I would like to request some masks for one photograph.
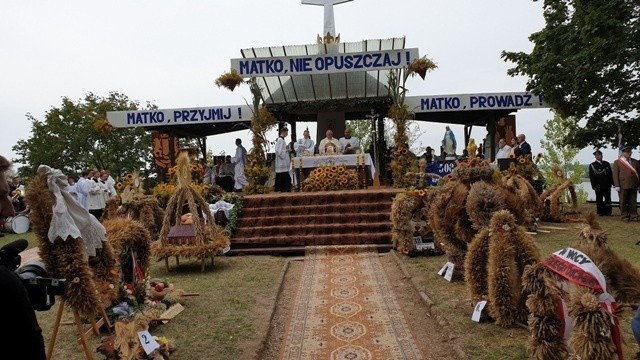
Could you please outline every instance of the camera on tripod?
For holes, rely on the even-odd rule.
[[[0,266],[4,266],[13,271],[18,275],[26,289],[33,308],[37,311],[45,311],[50,309],[55,303],[55,296],[64,294],[66,279],[57,279],[49,277],[44,264],[40,261],[31,262],[20,267],[21,261],[20,253],[28,247],[28,242],[24,239],[18,239],[0,248]]]

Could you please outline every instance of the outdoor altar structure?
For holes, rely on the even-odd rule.
[[[300,122],[317,122],[316,144],[322,139],[327,129],[332,129],[335,134],[343,134],[346,120],[368,120],[373,122],[374,139],[384,139],[383,122],[392,104],[387,78],[391,71],[401,74],[412,61],[419,58],[419,49],[406,48],[406,38],[373,39],[343,43],[335,29],[333,6],[351,0],[306,0],[303,4],[324,6],[324,29],[313,44],[276,46],[240,49],[241,58],[231,59],[231,68],[246,79],[254,78],[260,86],[265,107],[278,119],[280,127],[284,123],[291,124],[291,138],[294,142],[297,138],[295,123]],[[246,129],[251,120],[252,110],[247,104],[226,106],[200,107],[138,111],[107,112],[108,122],[115,127],[141,127],[154,133],[154,160],[160,172],[174,165],[179,152],[177,138],[183,137],[199,139],[201,154],[206,156],[206,137]],[[407,97],[405,102],[417,121],[422,121],[464,125],[464,146],[468,143],[473,126],[484,126],[487,130],[486,156],[495,156],[501,119],[509,119],[515,132],[515,112],[524,109],[548,107],[540,97],[527,92],[415,96]],[[387,149],[383,141],[376,141],[371,151],[378,169]]]

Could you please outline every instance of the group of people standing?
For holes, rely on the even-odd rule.
[[[360,151],[360,140],[351,134],[351,129],[346,128],[343,137],[339,139],[334,137],[332,128],[325,131],[326,137],[321,140],[317,148],[314,141],[312,140],[308,128],[303,131],[303,137],[292,143],[287,143],[287,139],[289,132],[288,127],[281,127],[275,146],[275,180],[274,191],[279,192],[290,192],[292,187],[292,180],[290,172],[291,164],[291,156],[303,157],[301,156],[326,155],[354,154]]]
[[[84,170],[76,183],[75,176],[71,175],[67,177],[69,185],[68,190],[70,194],[76,198],[77,201],[95,217],[100,220],[106,206],[106,203],[109,198],[117,196],[117,192],[115,188],[115,181],[111,176],[109,170],[105,169],[101,170],[95,168],[88,170]]]
[[[11,201],[13,206],[16,213],[23,213],[27,211],[27,206],[24,200],[25,199],[26,191],[25,186],[21,182],[19,176],[14,176],[11,181],[8,181],[9,193],[11,197]]]
[[[632,149],[629,145],[621,149],[621,155],[611,164],[603,159],[603,155],[600,150],[596,150],[593,154],[596,160],[589,165],[589,172],[590,184],[595,192],[596,200],[597,214],[601,216],[608,216],[612,215],[611,190],[612,186],[618,193],[621,218],[624,221],[638,221],[639,217],[637,209],[637,196],[640,189],[640,165],[638,160],[631,158]]]
[[[243,169],[248,162],[247,150],[242,144],[242,140],[238,138],[235,140],[236,148],[235,156],[225,155],[221,155],[214,158],[214,165],[210,166],[205,165],[205,172],[203,182],[206,184],[215,184],[219,186],[226,192],[241,192],[248,182]]]

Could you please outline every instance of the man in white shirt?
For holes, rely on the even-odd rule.
[[[326,137],[320,141],[319,150],[320,155],[326,155],[341,154],[341,148],[340,141],[333,137],[333,132],[330,128],[326,132]]]
[[[351,130],[347,127],[344,132],[344,137],[340,138],[340,143],[342,150],[342,154],[355,154],[360,148],[359,140],[357,137],[351,136]]]
[[[296,144],[294,145],[297,157],[306,156],[310,156],[314,154],[314,149],[315,143],[310,137],[309,129],[305,129],[303,133],[303,138],[297,140]]]
[[[497,151],[495,159],[492,164],[497,165],[498,160],[501,159],[509,158],[509,155],[512,149],[509,145],[506,144],[506,140],[504,138],[500,138],[499,140],[498,147],[498,151]]]

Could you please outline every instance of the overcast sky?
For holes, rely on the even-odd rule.
[[[111,91],[118,91],[143,104],[150,102],[164,109],[245,104],[251,97],[245,84],[233,92],[214,85],[215,79],[230,68],[230,58],[240,58],[242,48],[288,45],[312,44],[323,29],[323,7],[303,5],[300,0],[168,1],[161,0],[131,1],[30,0],[26,1],[4,1],[0,6],[3,19],[0,23],[0,118],[4,130],[0,132],[0,154],[12,159],[16,155],[11,149],[19,139],[30,138],[31,123],[25,118],[28,112],[41,121],[52,107],[59,107],[64,96],[78,102],[89,92],[106,97]],[[420,56],[427,55],[439,66],[423,80],[416,76],[408,82],[409,96],[525,91],[526,78],[510,78],[505,72],[512,66],[500,59],[501,50],[530,52],[532,46],[527,36],[543,27],[542,2],[505,0],[478,1],[472,0],[438,1],[410,0],[356,0],[335,6],[335,23],[342,42],[406,37],[406,48],[419,48]],[[525,133],[534,153],[539,152],[544,122],[552,117],[548,109],[521,110],[517,114],[517,132]],[[248,131],[210,137],[207,146],[216,153],[235,151],[234,138],[241,137],[246,145],[251,143]],[[444,132],[444,124],[422,123],[422,146],[438,146]],[[592,148],[582,150],[578,158],[581,162],[592,162]],[[484,129],[478,128],[471,134],[479,143],[484,136]],[[462,126],[451,126],[458,138],[463,139]],[[608,149],[604,158],[612,161],[617,152]]]

